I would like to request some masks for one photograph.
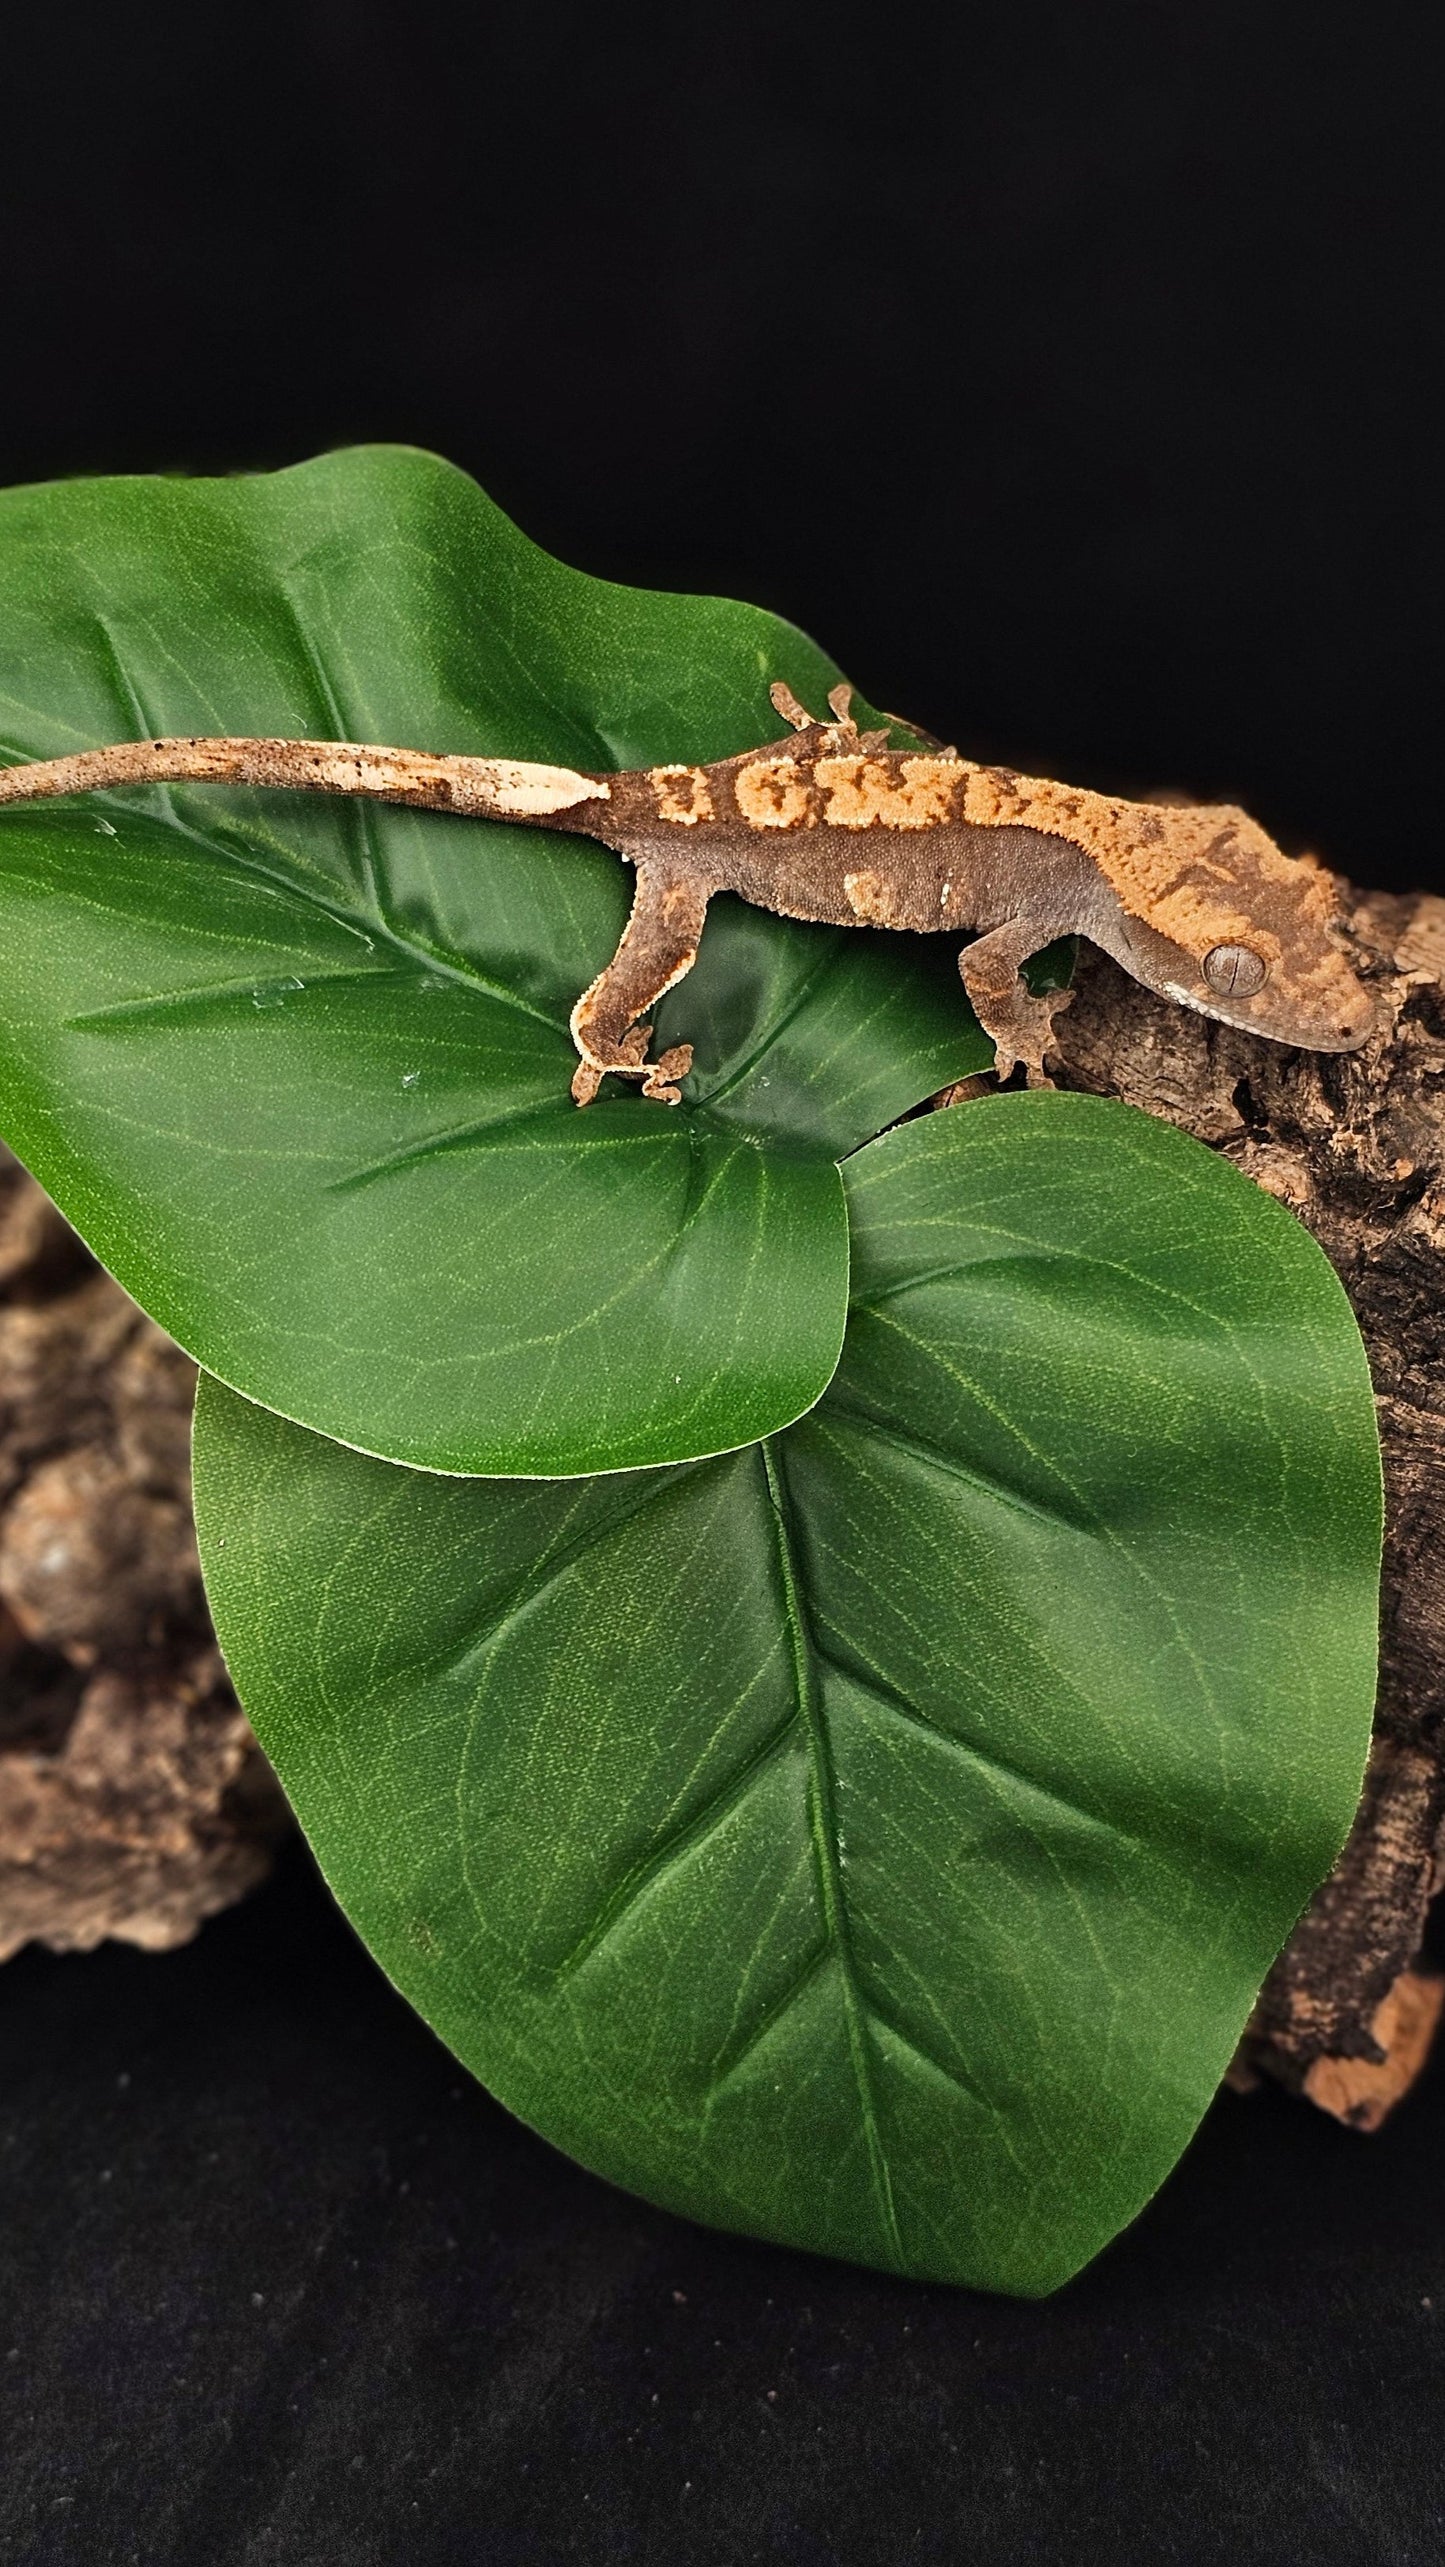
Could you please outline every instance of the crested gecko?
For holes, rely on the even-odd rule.
[[[635,902],[615,955],[576,1003],[569,1024],[580,1058],[571,1093],[585,1107],[608,1074],[639,1080],[645,1098],[676,1105],[693,1050],[684,1041],[650,1061],[648,1010],[693,967],[711,895],[724,890],[780,915],[820,923],[973,934],[959,956],[963,984],[1004,1078],[1021,1064],[1031,1084],[1044,1084],[1055,1019],[1073,993],[1032,996],[1020,975],[1026,959],[1062,934],[1083,934],[1156,994],[1272,1040],[1322,1052],[1356,1050],[1375,1030],[1376,1010],[1334,937],[1328,874],[1312,858],[1288,858],[1241,808],[1140,804],[966,760],[950,747],[890,750],[887,731],[859,731],[846,685],[829,694],[830,721],[813,718],[779,681],[770,700],[795,735],[707,765],[675,763],[610,775],[524,762],[284,739],[180,738],[125,744],[0,770],[0,805],[128,784],[208,781],[352,795],[590,836],[635,865]]]

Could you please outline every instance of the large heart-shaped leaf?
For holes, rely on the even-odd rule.
[[[364,1449],[443,1471],[568,1473],[689,1457],[731,1447],[793,1419],[818,1396],[836,1361],[846,1310],[847,1223],[835,1159],[937,1086],[987,1059],[944,942],[800,928],[721,901],[665,1026],[697,1040],[697,1069],[678,1112],[620,1095],[580,1115],[570,1102],[569,1008],[616,946],[632,877],[589,842],[366,805],[193,789],[116,794],[0,813],[0,1127],[123,1284],[208,1368],[258,1401]],[[568,571],[531,546],[463,473],[417,452],[373,448],[245,480],[108,480],[10,492],[0,499],[0,759],[21,761],[126,737],[220,732],[341,737],[605,767],[719,756],[773,735],[771,676],[820,706],[836,667],[791,626],[744,604],[632,592]]]
[[[1344,1293],[1308,1234],[1229,1166],[1167,1127],[1096,1099],[1019,1095],[917,1120],[864,1149],[846,1169],[854,1235],[853,1307],[841,1369],[812,1416],[767,1444],[692,1467],[551,1485],[440,1481],[365,1460],[202,1384],[195,1489],[211,1604],[239,1689],[344,1905],[398,1985],[503,2101],[591,2167],[694,2216],[908,2272],[1033,2293],[1060,2283],[1143,2203],[1174,2159],[1219,2079],[1268,1963],[1344,1837],[1359,1789],[1373,1692],[1380,1483],[1369,1375]]]

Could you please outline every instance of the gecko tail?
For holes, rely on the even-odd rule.
[[[102,747],[51,760],[0,768],[0,806],[131,786],[210,783],[356,796],[468,816],[546,825],[558,816],[611,798],[607,779],[541,763],[448,756],[362,744],[234,737],[174,737]]]

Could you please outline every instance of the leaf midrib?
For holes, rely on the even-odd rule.
[[[835,1777],[814,1643],[794,1558],[795,1534],[792,1507],[779,1440],[767,1437],[759,1445],[776,1539],[784,1606],[793,1660],[795,1698],[809,1753],[809,1822],[825,1930],[837,1957],[846,2035],[880,2225],[889,2254],[898,2270],[907,2269],[874,2090],[866,1998],[859,1982],[843,1881]]]

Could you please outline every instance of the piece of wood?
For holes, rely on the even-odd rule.
[[[1328,1056],[1284,1049],[1158,1000],[1100,955],[1081,950],[1074,1007],[1058,1026],[1059,1084],[1118,1097],[1168,1119],[1226,1156],[1290,1207],[1317,1237],[1348,1291],[1370,1355],[1384,1451],[1387,1503],[1380,1682],[1374,1742],[1360,1815],[1333,1877],[1311,1905],[1265,1985],[1240,2054],[1236,2083],[1263,2069],[1353,2127],[1374,2129],[1422,2066],[1441,2003],[1441,1982],[1420,1958],[1428,1905],[1441,1880],[1445,1798],[1445,1110],[1445,900],[1360,892],[1344,886],[1344,918],[1357,961],[1383,1000],[1384,1032],[1359,1053]]]
[[[189,1419],[195,1368],[98,1268],[28,1176],[0,1151],[0,1959],[33,1940],[67,1951],[116,1937],[153,1950],[175,1944],[264,1876],[288,1815],[228,1684],[206,1617],[189,1508]]]

